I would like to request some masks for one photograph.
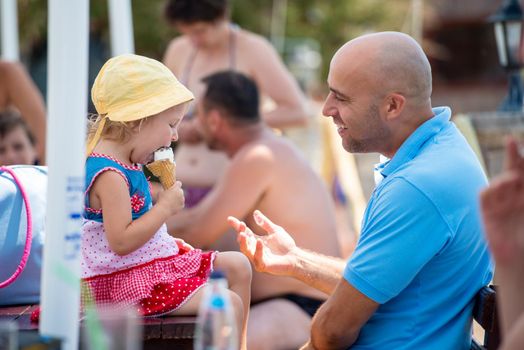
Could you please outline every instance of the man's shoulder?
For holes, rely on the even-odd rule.
[[[405,164],[385,179],[383,184],[377,188],[375,196],[378,207],[385,201],[389,203],[395,202],[397,207],[412,210],[426,210],[428,214],[433,213],[445,220],[452,228],[460,224],[461,215],[476,206],[481,189],[486,185],[487,181],[482,169],[473,153],[465,152],[449,147],[447,152],[441,152],[438,146],[432,146]]]
[[[267,140],[256,140],[245,144],[236,152],[232,159],[231,165],[239,164],[257,162],[264,162],[266,163],[271,162],[275,159],[276,153],[275,145],[271,142]]]
[[[233,160],[237,159],[243,161],[250,161],[254,160],[258,161],[262,160],[269,161],[282,161],[282,159],[291,160],[300,156],[294,146],[288,141],[282,137],[275,135],[270,135],[247,143],[243,145],[233,158]]]
[[[455,189],[463,191],[468,189],[475,190],[486,185],[486,178],[481,166],[475,154],[466,142],[454,128],[448,128],[427,145],[411,160],[398,169],[395,175],[402,177],[417,187],[423,190],[427,188]]]

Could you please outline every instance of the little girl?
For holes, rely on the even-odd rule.
[[[121,55],[108,60],[98,74],[92,89],[92,98],[99,116],[90,127],[87,147],[85,207],[82,234],[82,279],[89,287],[89,294],[97,304],[112,303],[137,306],[139,312],[145,316],[193,314],[197,312],[203,289],[212,268],[224,270],[229,282],[231,301],[235,308],[242,347],[245,348],[246,327],[250,298],[251,268],[247,260],[242,254],[234,252],[202,252],[167,234],[165,220],[184,207],[184,197],[180,182],[159,194],[158,201],[153,206],[150,185],[142,171],[142,165],[153,160],[154,151],[178,139],[177,129],[187,108],[187,102],[193,99],[192,93],[179,83],[171,71],[158,61],[137,55]]]

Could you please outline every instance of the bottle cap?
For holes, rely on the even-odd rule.
[[[225,274],[220,270],[216,269],[211,272],[210,279],[223,279],[225,278]]]
[[[221,295],[214,295],[216,296],[212,296],[210,302],[210,306],[215,309],[224,309],[225,307],[225,301]]]

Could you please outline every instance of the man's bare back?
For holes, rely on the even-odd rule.
[[[247,145],[233,157],[229,170],[236,173],[236,167],[243,169],[242,163],[249,162],[249,158],[257,155],[271,158],[271,166],[266,174],[269,178],[262,193],[254,207],[274,218],[274,222],[282,226],[287,227],[298,245],[310,250],[327,255],[339,257],[340,253],[337,239],[333,204],[324,184],[314,172],[298,150],[289,141],[272,133],[268,132]],[[277,277],[261,273],[254,273],[252,287],[253,293],[251,298],[255,301],[288,293],[293,293],[316,298],[324,299],[326,295],[291,278]],[[251,227],[257,227],[252,216],[249,212],[244,221]]]

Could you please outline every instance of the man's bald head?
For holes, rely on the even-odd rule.
[[[381,32],[361,36],[344,44],[334,56],[331,64],[332,68],[336,65],[348,75],[359,84],[364,84],[378,94],[386,94],[392,92],[400,93],[415,105],[422,105],[429,102],[432,88],[431,68],[428,59],[419,44],[412,38],[405,34],[397,32]]]

